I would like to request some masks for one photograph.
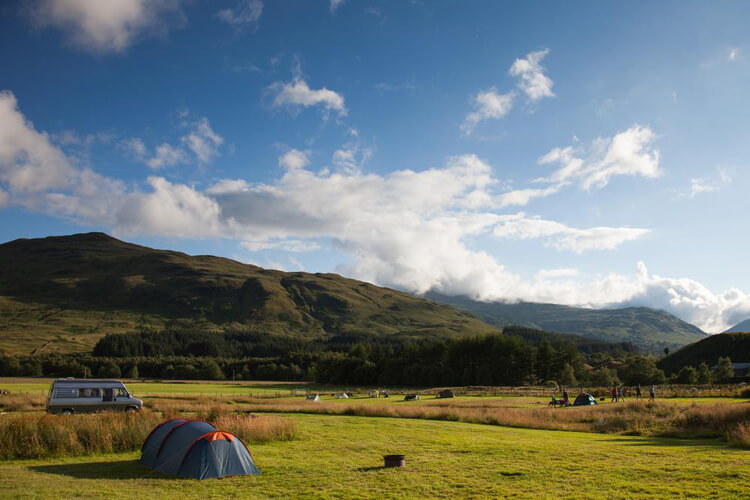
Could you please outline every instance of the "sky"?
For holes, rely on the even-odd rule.
[[[591,307],[646,306],[666,310],[714,334],[750,317],[750,268],[747,264],[750,166],[750,30],[750,3],[681,1],[641,2],[278,0],[40,0],[0,4],[0,241],[102,230],[130,242],[200,254],[219,255],[268,268],[336,273],[420,294],[433,290],[488,301],[536,301]]]

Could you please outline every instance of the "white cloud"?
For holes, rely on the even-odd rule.
[[[195,237],[200,238],[221,236],[222,232],[220,217],[221,209],[214,199],[188,186],[181,184],[174,184],[161,177],[150,177],[146,180],[152,191],[144,193],[139,192],[123,194],[118,210],[113,215],[113,225],[117,233],[128,235],[133,234],[166,235],[181,237]]]
[[[531,188],[518,189],[506,192],[497,197],[497,204],[499,208],[510,206],[526,206],[532,199],[545,197],[556,193],[567,184],[563,182],[543,189]]]
[[[740,53],[740,49],[738,48],[731,48],[729,52],[728,57],[729,61],[735,61],[738,57]]]
[[[260,0],[240,0],[235,8],[226,8],[221,10],[216,13],[216,17],[220,20],[239,30],[249,27],[256,27],[263,11],[263,2]]]
[[[320,245],[316,242],[296,239],[278,239],[270,238],[266,239],[249,240],[241,242],[240,245],[244,248],[251,251],[257,251],[273,249],[297,253],[314,251],[320,249]]]
[[[308,153],[295,149],[291,149],[279,157],[278,162],[280,167],[286,169],[302,169],[310,164]]]
[[[538,179],[534,182],[562,183],[560,182],[577,181],[582,189],[589,190],[593,188],[599,189],[605,187],[613,176],[633,176],[638,175],[649,178],[654,178],[660,176],[659,163],[659,152],[653,145],[656,137],[650,128],[634,125],[625,131],[617,134],[612,138],[598,138],[587,148],[578,147],[556,148],[539,158],[538,163],[541,165],[558,163],[562,166],[550,176]]]
[[[145,144],[141,138],[130,138],[124,140],[119,143],[119,147],[127,154],[131,157],[137,160],[143,160],[147,155],[147,150]]]
[[[621,227],[597,227],[586,229],[573,228],[559,222],[543,219],[539,217],[529,217],[522,213],[507,218],[494,227],[493,234],[498,238],[521,239],[532,239],[541,238],[548,239],[551,245],[560,250],[569,250],[579,253],[590,250],[613,250],[626,241],[638,239],[649,233],[649,229],[644,229]]]
[[[52,144],[48,135],[43,132],[37,132],[31,123],[27,121],[18,109],[16,98],[11,92],[3,91],[0,94],[0,181],[7,184],[11,192],[39,192],[47,190],[68,187],[74,182],[77,171],[59,148]]]
[[[193,124],[192,130],[181,139],[183,143],[195,156],[200,163],[207,163],[217,155],[219,146],[223,143],[223,138],[214,132],[206,118],[202,118]]]
[[[322,106],[326,114],[330,112],[335,112],[342,117],[348,115],[343,96],[336,92],[325,88],[325,87],[317,90],[311,89],[305,81],[297,74],[291,82],[277,82],[271,85],[267,88],[267,92],[273,95],[272,106],[277,107],[288,107],[293,108],[300,107]]]
[[[215,195],[246,191],[250,189],[250,184],[243,180],[239,179],[223,179],[208,188],[204,191],[208,194]]]
[[[179,164],[187,164],[194,160],[202,164],[209,163],[218,153],[219,148],[225,140],[212,129],[208,120],[204,117],[197,120],[189,125],[189,131],[180,137],[180,145],[172,145],[168,143],[163,143],[156,147],[153,154],[150,158],[145,159],[145,163],[153,169],[158,169]],[[142,160],[148,156],[146,147],[141,138],[131,138],[121,144],[134,158]]]
[[[531,101],[537,101],[545,97],[554,97],[555,95],[552,91],[553,81],[544,74],[544,69],[540,63],[549,52],[549,48],[539,51],[528,53],[525,59],[516,59],[509,70],[510,75],[519,77],[518,87],[524,92]]]
[[[344,145],[333,153],[332,162],[335,166],[346,171],[353,172],[361,169],[364,165],[371,157],[373,153],[371,149],[361,147],[358,142],[352,142]]]
[[[329,6],[331,13],[335,13],[336,11],[346,0],[329,0]]]
[[[734,173],[734,169],[721,168],[719,166],[716,170],[716,175],[712,177],[708,177],[694,178],[690,179],[690,187],[685,191],[678,193],[677,198],[685,198],[694,199],[698,194],[707,193],[718,192],[725,186],[731,183]]]
[[[472,103],[474,110],[467,115],[461,128],[466,134],[470,134],[478,123],[487,119],[497,119],[506,116],[512,108],[515,92],[511,92],[504,94],[499,94],[494,86],[491,88],[480,92],[475,96],[473,96]]]
[[[39,0],[31,9],[31,20],[39,27],[53,26],[65,32],[73,45],[94,52],[102,53],[113,52],[121,52],[128,48],[137,38],[165,31],[170,22],[181,22],[180,0]]]
[[[554,269],[542,269],[536,272],[534,276],[534,281],[544,281],[552,279],[570,278],[578,276],[580,274],[578,270],[573,268],[558,268]]]
[[[178,147],[174,147],[167,143],[163,143],[155,148],[154,155],[150,158],[146,160],[146,164],[151,168],[156,170],[164,167],[179,164],[187,163],[190,160],[185,151]]]

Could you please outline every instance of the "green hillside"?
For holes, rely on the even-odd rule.
[[[719,357],[728,357],[734,362],[750,362],[750,333],[724,333],[709,336],[703,340],[686,346],[661,360],[658,366],[668,373],[676,372],[684,366],[697,366],[704,361],[709,366],[716,365]]]
[[[747,332],[750,332],[750,319],[747,319],[737,324],[724,332],[723,333]]]
[[[68,236],[16,240],[0,245],[0,352],[13,353],[88,351],[105,333],[121,333],[173,325],[197,326],[203,329],[221,331],[231,328],[270,334],[312,337],[331,335],[397,334],[419,336],[451,336],[494,333],[498,330],[463,312],[400,292],[331,274],[289,273],[261,268],[214,256],[192,256],[172,251],[157,250],[120,241],[101,232]]]
[[[524,303],[477,302],[466,297],[450,297],[430,292],[425,298],[450,305],[471,314],[490,324],[499,327],[514,325],[526,326],[551,332],[573,334],[614,343],[629,342],[643,349],[651,351],[661,351],[665,346],[671,349],[707,338],[706,334],[698,328],[666,312],[643,307],[633,307],[618,309],[585,309],[552,304]]]

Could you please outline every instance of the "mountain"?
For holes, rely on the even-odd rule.
[[[551,332],[573,334],[614,343],[629,342],[647,351],[661,351],[665,346],[671,349],[704,339],[706,335],[702,330],[666,312],[643,307],[632,307],[617,309],[586,309],[552,304],[530,303],[524,302],[512,304],[497,302],[479,302],[466,297],[453,297],[431,292],[424,296],[431,300],[450,305],[458,309],[469,313],[492,325],[499,327],[510,325],[526,326]]]
[[[747,332],[750,332],[750,319],[741,322],[732,327],[724,332],[723,333]]]
[[[401,292],[331,274],[290,273],[265,269],[214,256],[191,256],[178,252],[153,249],[124,242],[102,233],[91,233],[36,239],[21,239],[0,245],[0,353],[88,352],[105,333],[123,333],[174,325],[218,332],[234,329],[278,335],[314,337],[330,335],[364,335],[453,336],[498,333],[497,329],[464,312]]]
[[[677,372],[684,366],[697,366],[704,361],[709,367],[717,364],[719,357],[728,357],[734,362],[750,362],[750,333],[723,333],[709,336],[705,339],[682,348],[659,361],[659,367],[669,373]]]

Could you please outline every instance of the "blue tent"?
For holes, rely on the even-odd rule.
[[[166,474],[199,479],[213,478],[234,475],[243,475],[260,474],[247,448],[240,438],[229,432],[217,430],[214,426],[201,420],[191,420],[179,418],[165,421],[152,430],[142,445],[140,463]]]
[[[574,406],[597,405],[596,399],[592,395],[585,393],[580,393],[576,398],[573,404]]]

